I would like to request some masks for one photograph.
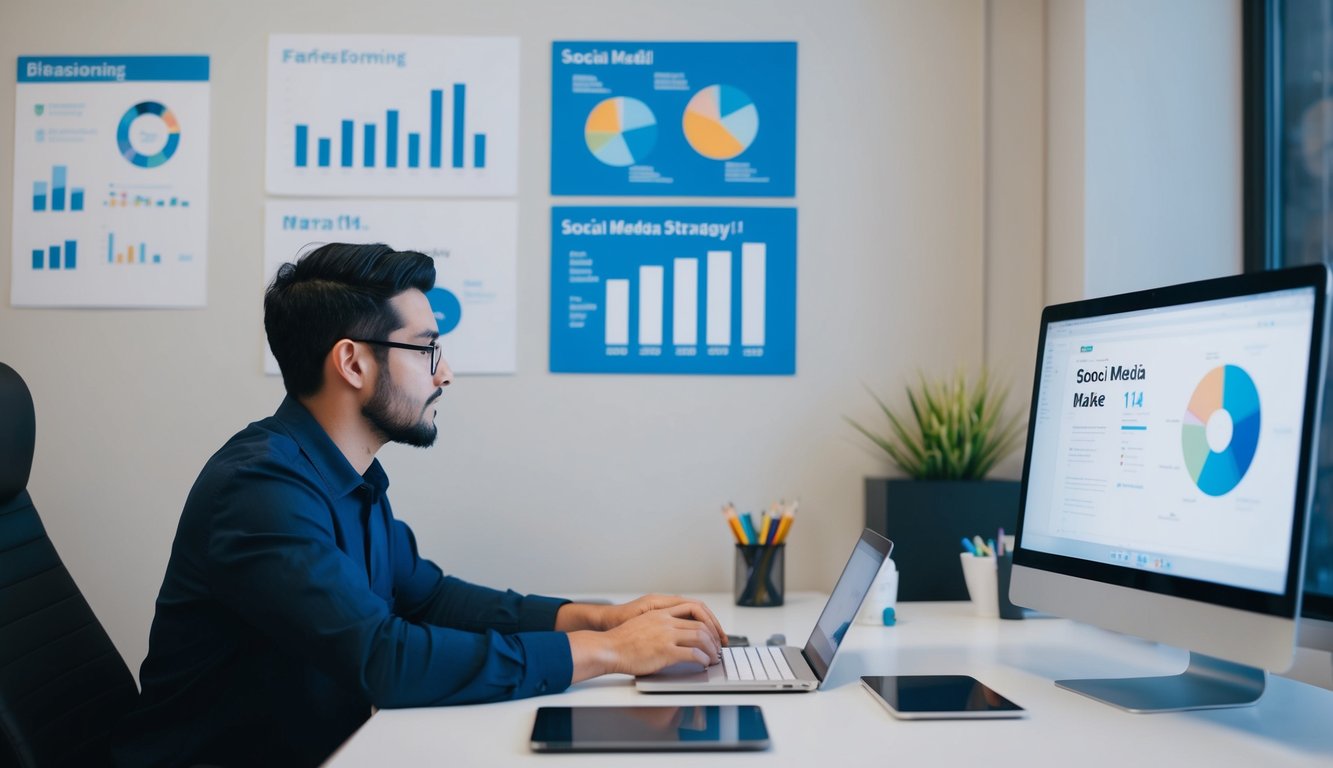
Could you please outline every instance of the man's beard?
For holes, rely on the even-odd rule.
[[[443,392],[438,388],[413,419],[399,415],[414,410],[413,406],[389,378],[386,367],[382,367],[377,377],[375,393],[362,409],[362,413],[379,435],[387,441],[400,443],[422,448],[432,446],[437,436],[438,430],[435,424],[425,418],[425,411]]]

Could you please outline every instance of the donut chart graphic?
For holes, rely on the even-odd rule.
[[[739,155],[749,147],[757,135],[759,124],[759,114],[754,104],[746,93],[732,86],[716,84],[706,87],[693,96],[686,107],[683,119],[684,134],[691,147],[702,156],[716,160],[729,160]]]
[[[134,105],[124,113],[117,128],[116,137],[120,152],[129,162],[139,167],[150,168],[160,166],[169,160],[178,148],[180,137],[180,129],[179,122],[173,113],[161,103],[154,101],[145,101]],[[157,116],[163,124],[167,135],[164,145],[154,154],[141,153],[132,143],[130,132],[132,124],[145,115]]]
[[[1182,424],[1182,449],[1187,471],[1200,490],[1210,496],[1222,496],[1236,487],[1249,469],[1255,454],[1259,438],[1261,418],[1258,392],[1252,379],[1242,368],[1234,365],[1222,365],[1208,372],[1197,386],[1190,399]],[[1215,450],[1209,439],[1210,420],[1214,431],[1214,443],[1220,442],[1219,434],[1225,437],[1226,425],[1230,425],[1229,439]]]
[[[624,167],[639,163],[651,152],[656,143],[658,129],[656,118],[651,110],[644,102],[628,97],[612,97],[599,102],[591,111],[585,123],[584,134],[585,142],[589,150],[600,162],[611,166]]]

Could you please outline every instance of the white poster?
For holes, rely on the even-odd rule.
[[[12,304],[21,307],[203,307],[206,303],[209,128],[209,57],[203,56],[19,57],[16,92],[12,251]]]
[[[365,197],[513,196],[517,189],[518,38],[385,35],[272,35],[269,41],[266,182],[268,193],[282,195]]]
[[[266,205],[265,288],[272,280],[279,266],[327,242],[384,243],[397,250],[416,250],[434,258],[437,272],[436,287],[427,294],[438,323],[444,358],[455,373],[476,374],[514,373],[516,366],[516,293],[517,203],[510,201],[373,201],[357,200],[319,201],[270,201]],[[265,346],[265,371],[277,375],[277,362]]]

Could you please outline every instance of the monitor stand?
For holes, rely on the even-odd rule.
[[[1205,655],[1191,652],[1188,668],[1179,675],[1152,677],[1066,680],[1055,680],[1056,685],[1133,713],[1147,713],[1245,706],[1255,704],[1265,690],[1266,674],[1264,670],[1234,663]]]

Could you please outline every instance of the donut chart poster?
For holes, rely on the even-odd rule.
[[[511,200],[479,200],[285,199],[265,203],[265,246],[263,288],[267,287],[282,265],[325,243],[386,243],[395,249],[420,251],[435,260],[436,284],[427,294],[436,322],[445,362],[455,374],[511,374],[516,372],[517,306],[518,203]],[[264,347],[265,373],[278,375],[279,368],[266,343]]]
[[[683,42],[557,41],[552,44],[552,108],[551,193],[557,195],[787,197],[795,195],[795,149],[797,44],[793,42]]]
[[[208,169],[210,130],[210,59],[206,56],[23,56],[18,59],[16,91],[11,302],[15,307],[204,307],[207,300]]]

